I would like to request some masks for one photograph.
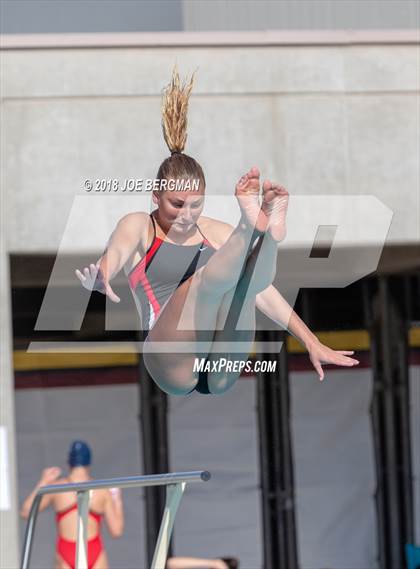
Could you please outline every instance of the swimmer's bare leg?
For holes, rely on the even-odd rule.
[[[260,200],[260,172],[254,167],[239,180],[235,188],[235,193],[241,212],[241,218],[238,224],[226,242],[211,257],[203,269],[203,279],[201,283],[201,288],[219,296],[227,292],[236,285],[244,269],[245,263],[252,249],[252,242],[259,232],[264,233],[268,227],[268,216],[263,212]]]
[[[109,564],[107,556],[105,550],[102,550],[96,561],[92,568],[93,569],[109,569]]]
[[[273,267],[277,253],[277,247],[273,246],[271,237],[266,240],[259,241],[247,262],[242,277],[228,293],[219,293],[219,289],[211,290],[206,286],[202,286],[204,278],[204,267],[177,289],[161,313],[143,346],[143,354],[144,362],[151,376],[164,391],[173,395],[185,395],[196,387],[198,380],[198,373],[193,371],[195,359],[206,357],[212,350],[213,343],[241,342],[241,354],[235,354],[235,359],[246,359],[253,343],[255,326],[255,297],[258,291],[265,289],[272,281],[274,274]],[[223,327],[225,319],[230,310],[233,298],[235,298],[233,305],[242,316],[237,330],[235,325],[231,328],[229,324],[226,330],[216,330]],[[250,277],[254,270],[254,266],[259,257],[257,252],[271,254],[273,258],[268,263],[267,254],[262,263],[269,271],[262,268],[254,283]],[[173,352],[170,351],[170,342],[185,343],[192,347],[188,353],[177,352],[176,346]],[[238,374],[234,377],[230,375],[229,386],[238,378]],[[160,351],[156,351],[162,343],[166,344]],[[262,278],[265,271],[266,279]]]
[[[273,183],[266,179],[263,184],[262,205],[262,210],[266,213],[268,221],[268,229],[258,240],[247,259],[241,279],[248,284],[244,290],[244,283],[241,284],[243,299],[245,294],[251,298],[255,298],[257,294],[261,292],[271,285],[275,277],[277,265],[278,243],[285,239],[286,233],[286,218],[288,206],[289,194],[282,186]]]
[[[263,195],[262,210],[268,218],[268,232],[275,241],[279,242],[285,239],[286,233],[286,218],[289,199],[289,195],[286,189],[278,184],[265,180],[263,184]]]
[[[207,286],[201,287],[204,276],[204,268],[200,269],[195,275],[180,286],[164,309],[152,330],[144,346],[144,361],[152,377],[164,391],[174,395],[185,395],[195,388],[198,381],[198,373],[193,371],[195,359],[208,356],[209,362],[224,358],[230,361],[246,361],[252,348],[255,331],[255,296],[270,285],[274,277],[277,253],[277,244],[267,233],[257,244],[247,261],[242,275],[235,287],[226,293],[219,296],[216,291],[209,292]],[[212,393],[221,393],[229,389],[238,378],[241,373],[228,370],[221,373],[209,373],[209,388]],[[170,341],[187,342],[192,346],[190,353],[171,353],[166,349],[160,353],[152,353],[150,349],[151,345]],[[236,346],[240,346],[240,353],[223,350],[223,344],[233,342]],[[200,342],[199,347],[194,349],[195,342]],[[178,326],[182,320],[183,326]]]
[[[198,374],[192,370],[195,359],[210,352],[213,341],[227,341],[226,333],[232,341],[238,341],[238,332],[233,335],[231,329],[214,334],[220,320],[226,312],[226,307],[230,305],[229,296],[224,300],[225,294],[233,290],[233,295],[241,278],[246,273],[248,281],[241,297],[246,306],[243,312],[248,321],[240,326],[245,329],[240,335],[245,351],[251,350],[255,326],[255,295],[269,286],[274,278],[277,253],[277,244],[270,231],[260,238],[254,249],[250,252],[250,242],[254,229],[253,222],[260,231],[270,226],[270,211],[262,217],[259,202],[259,171],[254,167],[237,185],[236,192],[242,213],[241,221],[228,240],[196,274],[177,289],[164,309],[144,345],[144,361],[151,375],[164,391],[173,394],[181,395],[189,393],[197,384]],[[191,353],[169,353],[167,348],[160,353],[152,352],[151,345],[170,341],[191,343]],[[266,193],[271,187],[270,183],[265,183],[262,207],[267,207]],[[200,342],[200,349],[195,349],[194,342]],[[259,263],[259,270],[255,270],[255,263]],[[182,317],[183,325],[178,327]],[[245,263],[246,255],[250,255]]]
[[[222,357],[232,362],[247,360],[253,344],[255,331],[255,310],[256,294],[271,284],[274,270],[267,271],[266,279],[261,278],[262,270],[253,283],[252,275],[257,274],[255,267],[260,262],[267,268],[267,258],[263,253],[271,253],[275,259],[277,247],[273,248],[272,239],[262,240],[262,245],[256,247],[248,261],[242,277],[234,288],[221,296],[207,293],[207,286],[203,291],[200,287],[203,277],[203,268],[179,287],[161,314],[144,345],[143,355],[145,364],[153,378],[164,391],[173,395],[186,395],[194,389],[198,381],[198,373],[193,371],[195,359],[207,356],[209,361],[215,361]],[[229,389],[241,374],[232,370],[208,374],[208,385],[211,393],[221,393]],[[194,346],[195,342],[200,342],[198,349],[191,349],[191,353],[170,353],[166,347],[164,353],[149,352],[151,345],[169,341],[187,342]],[[185,322],[185,312],[190,313],[189,318],[192,323],[189,329],[179,329],[178,325],[181,319]],[[240,346],[240,353],[222,350],[227,341]],[[228,318],[234,312],[238,313],[238,317]],[[276,263],[271,259],[271,265]]]
[[[217,368],[223,364],[222,368],[207,373],[207,380],[209,391],[213,394],[221,394],[229,390],[237,380],[251,353],[255,335],[255,297],[247,297],[243,300],[236,296],[238,289],[232,289],[225,296],[219,310],[217,328],[226,323],[226,319],[232,306],[239,302],[240,306],[239,310],[241,314],[238,325],[238,329],[229,329],[229,322],[227,328],[215,330],[211,350],[207,357],[211,367],[215,364]],[[239,347],[240,351],[230,350],[229,343]],[[226,351],[222,350],[226,345]]]
[[[72,569],[70,565],[57,553],[56,552],[54,569]]]
[[[239,377],[251,353],[254,341],[256,317],[256,295],[272,284],[276,272],[277,242],[272,239],[270,234],[266,233],[258,242],[246,264],[245,270],[236,287],[226,294],[220,307],[211,350],[207,358],[212,367],[214,361],[218,366],[225,361],[229,363],[220,372],[210,371],[207,375],[209,391],[214,394],[221,394],[230,389]],[[241,348],[239,352],[229,350],[229,342]],[[227,349],[224,353],[221,348],[225,344]]]
[[[286,218],[289,196],[288,192],[281,186],[265,180],[263,186],[261,210],[265,214],[265,218],[257,217],[259,211],[254,203],[255,195],[244,194],[238,193],[238,183],[236,191],[237,196],[242,208],[243,213],[245,210],[250,222],[255,222],[255,229],[261,229],[265,226],[265,232],[261,234],[253,248],[249,246],[250,242],[249,225],[245,223],[245,228],[240,221],[228,241],[220,250],[215,253],[204,268],[202,287],[205,291],[207,286],[212,291],[223,291],[227,292],[237,284],[242,276],[250,258],[255,258],[252,262],[252,268],[257,262],[257,267],[253,271],[252,280],[250,284],[250,291],[260,292],[269,286],[273,281],[275,275],[278,243],[284,239],[286,234]],[[252,169],[248,175],[255,174],[250,180],[248,185],[259,187],[259,173],[257,169]],[[244,238],[248,246],[245,260],[244,255],[245,251],[239,247]],[[237,256],[231,255],[233,251],[237,252]],[[233,244],[230,250],[229,244]]]
[[[178,287],[158,317],[143,346],[143,360],[152,378],[164,391],[172,395],[187,395],[198,383],[198,373],[193,371],[195,357],[205,357],[210,349],[217,320],[217,314],[224,295],[206,294],[201,292],[199,303],[197,299],[203,273],[203,267],[193,276]],[[184,343],[190,346],[186,353],[179,350],[179,343]],[[195,314],[199,310],[200,330],[195,327]],[[171,352],[171,342],[178,343]],[[184,324],[180,327],[181,319]]]
[[[159,316],[144,345],[144,362],[151,375],[164,391],[174,394],[186,394],[194,388],[197,382],[197,375],[191,372],[197,351],[194,344],[197,340],[202,343],[201,354],[208,355],[217,319],[217,314],[225,294],[236,285],[244,268],[247,256],[252,251],[250,246],[256,225],[258,231],[264,231],[268,224],[268,217],[261,211],[260,196],[260,175],[257,168],[253,168],[237,182],[235,192],[241,211],[241,220],[226,242],[193,277],[178,287]],[[169,341],[191,343],[191,353],[169,353],[166,347],[158,352],[154,351],[161,343]],[[197,314],[199,310],[199,331],[197,331]],[[178,326],[182,315],[182,327]]]

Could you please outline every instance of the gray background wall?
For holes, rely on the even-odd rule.
[[[287,30],[294,29],[298,30],[371,29],[410,29],[419,27],[419,4],[414,0],[282,0],[218,0],[211,2],[204,0],[184,0],[183,5],[184,26],[185,30],[264,30],[268,29]]]
[[[419,207],[420,57],[418,45],[336,45],[225,47],[156,47],[7,50],[2,56],[4,103],[2,137],[3,189],[9,211],[7,229],[8,250],[14,252],[55,252],[58,248],[76,195],[86,195],[83,189],[84,179],[152,178],[168,152],[161,133],[160,110],[162,87],[168,83],[175,61],[184,75],[198,69],[189,114],[187,152],[198,159],[206,172],[208,195],[232,195],[237,178],[254,163],[260,167],[263,177],[274,179],[286,186],[292,195],[376,195],[394,214],[386,244],[420,241]]]
[[[375,569],[377,554],[374,496],[376,481],[369,409],[372,390],[372,370],[331,370],[324,385],[320,386],[313,372],[292,372],[291,377],[291,416],[296,488],[296,511],[300,565],[304,569],[332,567],[336,569]],[[186,398],[170,397],[169,421],[172,470],[209,469],[213,476],[209,483],[189,486],[182,502],[175,525],[175,554],[201,556],[238,555],[243,569],[259,569],[262,559],[259,458],[256,407],[256,387],[254,378],[241,379],[225,396],[210,398],[194,394]],[[137,388],[134,384],[91,388],[24,389],[16,391],[16,414],[19,503],[36,483],[43,468],[50,465],[65,467],[66,453],[71,440],[84,437],[92,446],[94,455],[92,476],[106,478],[121,475],[137,475],[141,470]],[[126,530],[121,540],[112,540],[104,531],[111,567],[118,569],[144,569],[144,527],[141,491],[124,491]],[[48,568],[53,555],[55,530],[53,513],[49,510],[39,516],[31,568],[42,569]],[[418,406],[413,408],[413,416],[418,420]],[[25,523],[21,520],[20,527],[22,540]]]
[[[244,569],[256,569],[262,565],[257,434],[255,410],[255,381],[251,379],[241,381],[224,397],[208,398],[195,394],[187,398],[170,398],[169,422],[172,472],[207,469],[213,474],[209,483],[188,486],[176,518],[175,550],[178,555],[197,555],[205,557],[239,555]],[[135,384],[101,387],[38,389],[25,389],[16,391],[16,416],[19,504],[38,480],[43,468],[55,465],[66,471],[67,450],[73,439],[80,438],[88,441],[93,451],[92,477],[109,478],[120,476],[134,476],[142,473],[141,446],[138,424],[138,389]],[[114,540],[104,531],[105,541],[111,567],[118,569],[145,569],[144,513],[143,492],[138,488],[123,492],[126,520],[125,532],[120,539]],[[37,569],[49,568],[54,555],[55,528],[53,511],[49,510],[39,515],[31,567]],[[25,522],[20,520],[20,536],[23,543]],[[17,569],[12,564],[1,569]]]
[[[54,33],[69,32],[150,31],[186,30],[190,31],[209,30],[322,29],[414,29],[419,27],[419,3],[414,0],[187,0],[64,0],[1,0],[1,33]]]
[[[77,0],[3,0],[0,4],[2,15],[0,27],[1,33],[62,33],[71,32],[75,33],[94,32],[114,32],[182,30],[183,26],[181,0]]]

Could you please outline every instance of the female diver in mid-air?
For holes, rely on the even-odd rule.
[[[128,273],[129,283],[141,312],[143,328],[148,330],[143,349],[144,362],[154,380],[168,394],[185,395],[195,390],[201,393],[221,394],[231,388],[240,374],[238,370],[214,371],[214,365],[206,372],[193,370],[195,358],[206,356],[206,361],[212,363],[222,357],[233,361],[246,360],[252,348],[255,330],[255,306],[274,321],[283,325],[307,348],[311,362],[322,380],[324,375],[321,363],[351,366],[358,364],[358,360],[349,357],[354,351],[335,351],[322,344],[291,308],[272,284],[275,275],[278,243],[286,236],[286,217],[289,193],[279,185],[266,180],[261,187],[259,170],[253,166],[236,184],[235,192],[241,215],[236,227],[201,215],[204,204],[205,177],[202,168],[195,159],[183,153],[186,139],[187,110],[193,79],[182,85],[175,71],[171,82],[165,92],[162,111],[162,122],[164,137],[171,153],[160,165],[156,178],[166,182],[199,180],[199,189],[169,191],[162,189],[153,192],[153,202],[157,208],[151,213],[133,212],[120,219],[100,260],[75,273],[85,288],[102,292],[115,302],[120,300],[109,283],[123,267]],[[171,342],[182,343],[192,347],[185,353],[154,348]],[[231,318],[231,306],[240,304],[239,317]],[[240,354],[228,348],[235,342],[240,342]]]

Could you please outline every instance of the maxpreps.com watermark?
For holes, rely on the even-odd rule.
[[[86,192],[132,193],[139,192],[166,191],[199,191],[200,183],[200,179],[145,179],[129,178],[122,180],[111,178],[105,179],[97,179],[93,180],[89,179],[85,180],[83,186]]]
[[[212,372],[216,373],[227,372],[240,373],[244,372],[248,373],[267,372],[276,372],[277,360],[258,360],[254,361],[250,360],[230,360],[222,357],[216,360],[210,361],[203,357],[194,359],[193,371],[198,373],[203,372],[207,373]]]

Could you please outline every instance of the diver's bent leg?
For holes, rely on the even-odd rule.
[[[277,255],[277,243],[267,234],[260,238],[251,255],[248,259],[243,273],[235,288],[228,292],[224,297],[218,313],[212,348],[211,352],[207,358],[210,363],[211,367],[224,364],[225,370],[207,372],[207,376],[209,391],[215,394],[221,394],[230,389],[239,377],[242,370],[238,369],[246,365],[253,345],[255,333],[255,321],[256,295],[271,284],[275,276]],[[240,352],[233,352],[228,349],[223,353],[221,346],[227,342],[233,342],[240,348]]]
[[[220,288],[209,288],[206,279],[206,266],[200,269],[176,290],[160,315],[144,345],[144,362],[154,380],[165,392],[175,395],[185,395],[195,388],[198,381],[198,372],[194,372],[194,362],[197,357],[203,357],[211,352],[213,340],[217,343],[229,341],[242,342],[244,347],[240,354],[227,354],[232,361],[242,361],[247,358],[253,342],[255,325],[255,297],[258,292],[267,288],[274,278],[277,252],[277,244],[267,233],[264,238],[260,237],[258,242],[247,261],[240,280],[226,293],[220,292]],[[229,388],[240,374],[233,372],[228,372],[224,379],[220,375],[216,381],[217,374],[211,374],[213,390],[219,393]],[[185,342],[191,346],[187,353],[173,352],[166,346],[159,351],[153,350],[153,346],[159,346],[159,342]],[[224,319],[230,313],[232,298],[238,314],[239,322],[229,322],[224,331]]]
[[[163,309],[143,346],[143,357],[145,365],[155,382],[166,392],[173,395],[184,395],[190,392],[196,385],[198,381],[198,372],[194,372],[194,362],[196,357],[205,357],[210,350],[219,309],[223,299],[223,294],[217,295],[215,291],[210,294],[200,289],[204,269],[200,269],[192,277],[179,286]],[[176,344],[172,350],[170,344],[176,342],[186,347],[184,353]],[[199,317],[199,326],[196,325]]]
[[[161,389],[170,395],[186,395],[192,391],[197,384],[198,380],[197,374],[193,372],[193,356],[186,354],[172,353],[158,354],[148,351],[146,341],[143,354],[144,363],[150,375]]]
[[[278,243],[272,239],[271,235],[267,233],[260,237],[250,256],[248,257],[243,274],[241,276],[242,281],[247,281],[246,294],[247,297],[254,297],[271,285],[276,275],[278,248]]]
[[[239,377],[247,362],[253,346],[255,334],[255,298],[249,297],[244,300],[234,298],[235,290],[231,290],[224,298],[218,314],[218,323],[225,323],[231,307],[235,305],[235,302],[240,302],[242,308],[237,330],[230,329],[229,325],[223,329],[215,331],[212,347],[207,359],[210,363],[210,367],[216,367],[215,371],[210,370],[207,374],[207,379],[209,391],[213,394],[222,394],[231,388]],[[232,351],[230,346],[226,346],[226,351],[223,350],[223,344],[231,343],[237,346],[240,351]]]
[[[203,279],[201,285],[203,290],[205,290],[209,293],[214,293],[220,296],[227,292],[236,285],[243,272],[247,258],[251,254],[253,242],[258,235],[247,223],[241,221],[224,244],[214,253],[203,268]]]
[[[235,186],[235,193],[241,213],[240,221],[227,240],[213,255],[204,268],[203,287],[207,287],[209,291],[216,291],[220,293],[225,293],[235,286],[243,271],[245,262],[251,251],[253,242],[258,235],[264,233],[268,227],[268,218],[262,209],[260,202],[260,174],[258,169],[254,167],[242,177]]]

